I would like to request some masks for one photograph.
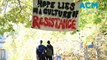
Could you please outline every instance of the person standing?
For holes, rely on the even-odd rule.
[[[36,50],[37,58],[38,56],[37,60],[46,60],[46,55],[45,50],[46,48],[43,44],[42,46],[43,41],[41,40],[40,39],[40,44]]]
[[[53,60],[52,57],[54,54],[53,46],[50,44],[50,41],[47,41],[46,54],[46,56],[47,60]]]

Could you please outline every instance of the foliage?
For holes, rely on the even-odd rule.
[[[75,60],[76,58],[81,59],[83,59],[83,49],[80,49],[79,46],[80,42],[83,41],[94,41],[95,46],[96,44],[96,38],[97,34],[100,34],[101,38],[98,42],[102,45],[99,47],[101,53],[99,54],[103,55],[101,60],[106,60],[107,52],[107,42],[106,44],[107,38],[107,6],[107,0],[98,0],[99,4],[99,8],[97,9],[80,9],[80,13],[78,31],[64,32],[59,32],[47,31],[41,30],[31,29],[32,9],[33,5],[32,2],[34,1],[30,0],[0,0],[0,34],[2,35],[8,32],[10,34],[7,39],[6,37],[6,42],[4,47],[8,52],[9,50],[9,60],[36,60],[35,55],[36,57],[35,50],[36,48],[39,44],[39,40],[43,39],[42,40],[44,41],[44,45],[48,44],[45,42],[50,39],[55,49],[55,54],[63,56],[62,58],[70,60],[72,58],[70,57],[73,57],[72,60]],[[94,47],[93,49],[89,49],[89,56],[91,56],[91,59],[93,60],[95,59],[95,55],[96,54],[92,53],[96,51]],[[82,1],[96,1],[94,0],[79,0]],[[103,35],[105,36],[103,39]],[[67,56],[67,57],[64,56],[68,55]],[[70,58],[68,58],[69,56]]]

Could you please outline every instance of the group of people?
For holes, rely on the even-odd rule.
[[[53,60],[53,57],[52,57],[54,54],[53,46],[51,45],[49,39],[47,42],[47,46],[45,46],[42,44],[43,42],[44,41],[40,40],[40,45],[37,47],[36,52],[37,56],[37,60]]]

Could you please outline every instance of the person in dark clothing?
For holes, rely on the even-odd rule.
[[[43,41],[41,39],[40,44],[36,50],[36,52],[38,59],[36,60],[46,60],[46,53],[45,52],[46,48],[43,44],[42,46]]]
[[[47,41],[47,44],[46,55],[47,60],[53,60],[52,57],[54,54],[53,46],[50,44],[50,41]]]

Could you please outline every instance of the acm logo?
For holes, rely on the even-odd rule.
[[[85,9],[95,8],[98,9],[98,2],[81,2],[80,4],[80,8]]]

